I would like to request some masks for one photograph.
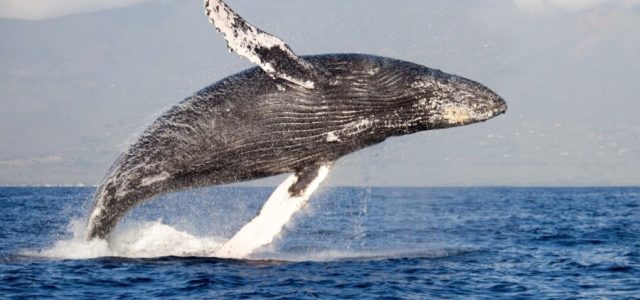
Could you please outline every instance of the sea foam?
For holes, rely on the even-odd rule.
[[[87,259],[103,257],[151,258],[169,256],[211,256],[216,250],[220,248],[224,239],[216,237],[198,237],[170,226],[159,221],[152,221],[134,222],[114,232],[108,240],[96,239],[88,241],[85,238],[86,225],[84,220],[73,220],[68,228],[73,234],[73,238],[58,241],[50,248],[26,254],[59,259]]]

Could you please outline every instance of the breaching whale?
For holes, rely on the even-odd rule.
[[[96,191],[88,225],[87,238],[105,238],[125,214],[141,202],[162,194],[187,188],[217,185],[249,180],[286,173],[295,173],[287,192],[293,196],[303,194],[321,171],[326,173],[331,165],[342,156],[381,142],[390,137],[481,122],[504,113],[507,108],[505,101],[490,89],[474,81],[416,64],[390,58],[359,54],[332,54],[308,56],[298,56],[281,40],[247,23],[221,0],[205,0],[205,9],[211,23],[224,35],[230,50],[258,65],[208,86],[176,105],[153,122],[131,146],[117,159]]]

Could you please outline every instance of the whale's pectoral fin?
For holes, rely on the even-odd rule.
[[[322,78],[321,73],[308,62],[298,57],[287,44],[278,38],[263,31],[247,22],[221,0],[204,0],[205,10],[209,20],[219,32],[223,34],[230,50],[258,65],[268,74],[274,78],[281,78],[309,89],[313,89],[316,84]]]
[[[324,164],[306,167],[303,171],[298,172],[286,178],[276,189],[265,203],[256,217],[244,226],[228,241],[212,255],[218,257],[242,259],[246,257],[261,247],[269,244],[279,235],[283,228],[293,216],[297,212],[304,208],[313,193],[317,190],[320,185],[327,177],[332,164]],[[300,182],[300,195],[295,195],[291,194],[290,189],[298,184]]]

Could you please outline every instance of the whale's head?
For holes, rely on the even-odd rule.
[[[324,55],[305,58],[331,74],[330,84],[320,89],[323,106],[341,112],[331,124],[336,124],[350,118],[354,119],[346,125],[348,131],[353,127],[365,141],[362,145],[378,142],[389,136],[409,134],[420,131],[453,127],[483,122],[506,112],[507,104],[499,95],[478,82],[413,63],[399,60],[375,56],[354,54]],[[344,140],[332,136],[328,140]],[[332,98],[337,102],[329,102]]]
[[[344,109],[366,119],[374,128],[373,132],[376,136],[409,134],[420,131],[453,127],[483,122],[506,112],[507,104],[499,95],[480,83],[455,75],[405,61],[366,55],[332,55],[324,57],[323,67],[331,70],[337,80],[338,85],[327,93],[338,99],[349,99],[353,106]]]
[[[409,98],[413,99],[411,105],[412,117],[419,129],[423,130],[445,128],[465,125],[479,122],[483,122],[506,112],[507,104],[500,96],[482,84],[465,78],[425,67],[411,70],[405,83],[407,87]]]

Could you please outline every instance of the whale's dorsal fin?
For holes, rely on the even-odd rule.
[[[247,22],[221,0],[204,0],[205,10],[209,20],[219,32],[223,34],[227,42],[229,50],[247,59],[261,67],[266,73],[275,78],[281,78],[309,89],[313,89],[319,77],[319,73],[311,64],[297,56],[286,43],[278,38],[263,31]]]

